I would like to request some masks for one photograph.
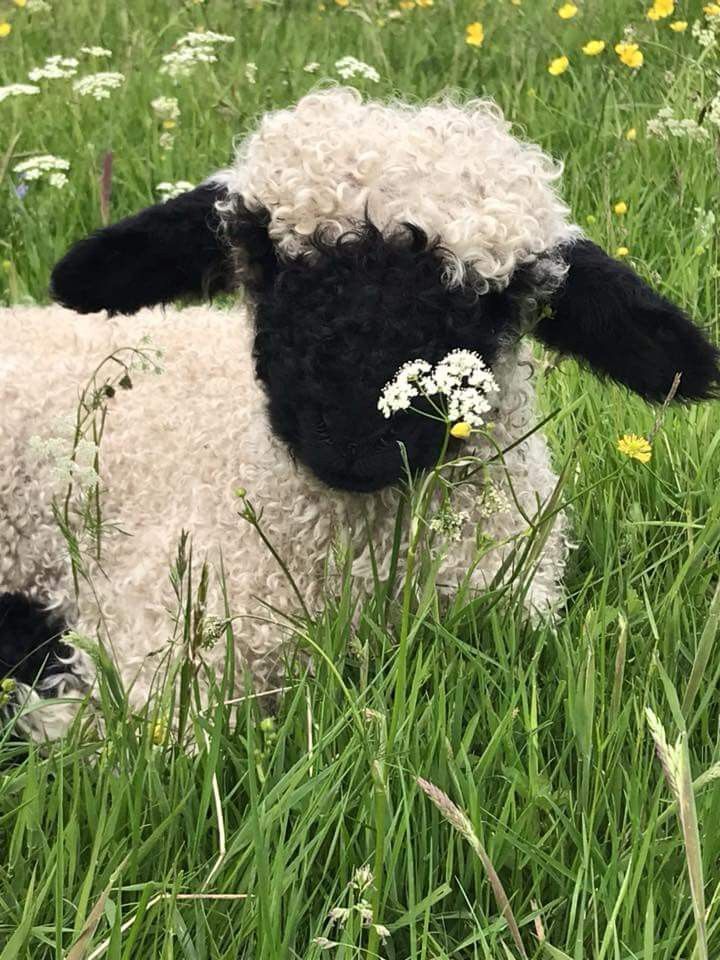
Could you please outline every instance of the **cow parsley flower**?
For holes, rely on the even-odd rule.
[[[125,81],[124,75],[116,72],[97,72],[83,77],[73,82],[73,90],[80,96],[91,96],[97,101],[109,99],[111,90],[119,88]]]
[[[313,61],[306,64],[303,68],[304,72],[311,74],[316,73],[320,68],[320,62]]]
[[[162,182],[156,185],[156,190],[160,195],[163,202],[176,197],[190,190],[194,189],[194,184],[183,180],[175,182]]]
[[[63,57],[59,55],[55,55],[47,58],[42,66],[34,68],[28,72],[28,76],[31,81],[36,82],[42,79],[62,79],[74,76],[77,72],[78,60],[72,57]]]
[[[234,37],[209,31],[194,31],[186,34],[176,42],[176,49],[162,57],[163,64],[159,72],[167,75],[176,82],[180,79],[189,76],[199,63],[211,63],[217,61],[216,48],[222,44],[235,43]]]
[[[255,85],[257,81],[257,73],[258,69],[256,63],[252,62],[247,62],[245,69],[245,78],[249,85]]]
[[[81,46],[81,52],[93,58],[108,58],[112,56],[112,51],[108,49],[97,46]]]
[[[151,106],[155,114],[162,120],[177,120],[180,115],[180,110],[178,100],[173,97],[160,96],[151,101]]]
[[[492,409],[487,396],[496,392],[498,387],[493,375],[479,355],[472,351],[460,349],[451,352],[433,367],[426,361],[419,359],[404,364],[393,379],[383,388],[377,407],[386,419],[398,411],[411,409],[413,400],[421,397],[432,398],[442,394],[446,402],[446,410],[440,411],[435,403],[432,404],[445,421],[454,424],[461,422],[468,424],[471,428],[478,428],[485,423],[484,415]]]
[[[370,65],[351,56],[346,56],[336,61],[334,65],[336,70],[340,77],[347,80],[357,77],[376,83],[380,81],[380,76],[377,70]]]
[[[463,527],[470,519],[469,514],[465,511],[455,511],[449,502],[445,502],[433,517],[429,520],[429,528],[447,540],[457,542],[461,540]]]
[[[649,136],[657,137],[666,141],[669,137],[679,138],[685,138],[692,141],[701,141],[711,139],[708,130],[700,126],[693,118],[675,118],[672,107],[662,107],[654,118],[648,121],[646,129]]]
[[[89,492],[99,484],[100,478],[94,467],[98,451],[97,445],[91,440],[84,438],[79,439],[75,445],[74,452],[72,442],[65,437],[52,437],[44,439],[34,435],[29,442],[30,450],[39,461],[50,463],[51,471],[51,480],[60,485],[71,483],[77,487],[81,493]]]
[[[37,181],[47,177],[51,186],[59,189],[66,185],[67,181],[66,171],[71,167],[68,160],[50,155],[37,155],[20,162],[13,167],[13,172],[21,176],[24,181]]]
[[[17,83],[12,84],[0,87],[0,102],[9,97],[27,95],[35,95],[40,93],[40,88],[34,85]]]

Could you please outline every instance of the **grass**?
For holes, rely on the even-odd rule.
[[[619,433],[648,433],[655,414],[639,402],[566,364],[547,368],[541,382],[543,405],[560,411],[547,427],[559,464],[569,463],[563,497],[570,502],[576,549],[568,572],[568,609],[554,629],[524,623],[515,605],[460,596],[441,614],[426,563],[417,563],[425,603],[412,610],[402,646],[395,639],[396,611],[378,596],[364,604],[357,635],[350,641],[355,599],[347,577],[321,617],[301,630],[300,645],[315,652],[315,674],[300,671],[271,720],[253,697],[228,705],[220,684],[204,708],[196,708],[193,672],[184,669],[175,690],[196,749],[184,750],[154,712],[131,713],[109,665],[102,670],[102,738],[85,715],[65,741],[40,749],[2,739],[0,752],[0,958],[315,958],[326,954],[315,938],[332,939],[329,956],[427,960],[529,956],[563,960],[675,960],[720,953],[720,795],[718,598],[720,525],[717,470],[720,414],[715,404],[669,412],[647,466],[621,459],[613,447]],[[242,133],[263,110],[293,101],[348,53],[374,64],[382,76],[371,92],[426,97],[447,86],[493,96],[530,137],[566,160],[564,191],[576,219],[608,250],[627,245],[634,266],[705,322],[716,337],[720,280],[717,240],[699,213],[718,207],[718,129],[705,141],[648,138],[645,123],[665,104],[696,120],[716,89],[717,52],[645,18],[642,2],[585,0],[577,17],[563,22],[545,0],[487,3],[438,0],[379,27],[386,9],[355,0],[345,9],[308,3],[52,1],[48,12],[32,12],[2,0],[13,31],[1,40],[0,83],[20,82],[46,57],[96,43],[114,50],[111,60],[80,68],[121,70],[127,82],[104,103],[73,96],[68,80],[43,81],[40,96],[9,98],[0,105],[0,297],[5,303],[45,299],[49,268],[70,241],[101,223],[99,176],[106,152],[114,154],[110,214],[114,219],[154,200],[159,181],[198,180],[228,160],[231,134]],[[177,37],[199,25],[236,36],[213,63],[175,86],[157,68]],[[21,200],[12,166],[39,152],[70,160],[69,184],[62,190],[35,183]],[[177,95],[181,110],[172,151],[162,151],[150,99]],[[646,60],[636,73],[621,64],[611,48],[634,23]],[[354,909],[364,899],[389,934],[384,943]],[[480,18],[487,36],[480,50],[464,44],[465,26]],[[609,41],[600,58],[583,57],[579,46],[593,38]],[[676,15],[691,22],[702,17],[701,3],[684,0]],[[552,78],[546,64],[566,52],[571,70]],[[328,912],[349,909],[344,928],[328,926]],[[257,64],[257,84],[246,82],[247,61]],[[618,199],[629,204],[626,216],[611,212]],[[366,865],[375,876],[371,884],[355,874]],[[310,60],[322,63],[317,76],[302,70]],[[431,797],[415,780],[419,777],[437,788]]]

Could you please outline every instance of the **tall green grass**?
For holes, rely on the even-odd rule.
[[[254,697],[227,705],[229,685],[219,680],[208,704],[198,705],[191,668],[182,670],[174,690],[136,714],[108,664],[101,671],[102,736],[88,709],[66,741],[40,748],[3,739],[0,782],[0,958],[315,958],[326,954],[316,937],[333,941],[329,955],[446,960],[519,957],[513,923],[528,956],[578,960],[675,960],[719,953],[720,771],[717,620],[720,414],[715,406],[674,410],[665,417],[649,466],[621,459],[613,447],[619,433],[650,431],[655,414],[639,402],[567,365],[546,367],[539,384],[544,408],[561,410],[546,426],[559,465],[569,462],[564,489],[576,543],[567,577],[568,609],[553,627],[527,624],[514,603],[461,595],[446,609],[439,607],[425,562],[418,563],[420,605],[398,647],[398,613],[379,591],[357,610],[351,577],[346,576],[320,618],[299,628],[299,647],[313,654],[313,673],[299,660],[273,715]],[[717,130],[707,143],[650,139],[644,124],[667,101],[694,118],[715,89],[716,52],[703,55],[693,37],[645,20],[643,3],[586,0],[576,18],[563,22],[545,0],[488,3],[439,1],[378,26],[388,9],[375,4],[247,3],[213,0],[195,4],[55,0],[49,12],[34,13],[3,3],[13,31],[0,42],[0,83],[19,82],[46,57],[96,43],[113,49],[112,60],[83,68],[121,70],[128,82],[105,103],[74,99],[67,81],[46,81],[38,97],[12,98],[0,103],[0,297],[9,302],[44,299],[50,266],[72,240],[101,223],[98,180],[104,154],[113,152],[112,217],[119,217],[155,199],[157,182],[201,178],[228,160],[232,140],[264,110],[291,102],[350,53],[374,65],[382,76],[367,92],[424,98],[446,88],[495,97],[526,134],[566,160],[564,191],[576,219],[609,250],[626,245],[637,268],[716,331],[720,275],[714,230],[702,234],[698,212],[718,206]],[[237,37],[218,60],[175,88],[157,69],[176,37],[200,25]],[[18,199],[13,164],[37,152],[71,160],[70,183],[63,191],[36,185]],[[173,151],[164,154],[149,101],[160,94],[178,96],[181,112]],[[633,23],[647,60],[637,74],[620,65],[611,47]],[[173,696],[187,719],[182,744],[164,722]],[[464,45],[465,25],[480,18],[486,27],[482,49]],[[364,897],[389,938],[363,926],[357,904]],[[607,39],[607,52],[593,60],[579,53],[587,39]],[[553,79],[546,63],[565,52],[572,69]],[[432,802],[415,780],[432,783],[455,807]],[[700,3],[686,2],[677,13],[691,22],[702,15]],[[343,930],[328,923],[335,907],[351,910]],[[363,892],[352,880],[364,865],[375,877]],[[247,61],[258,64],[255,86],[244,77]],[[630,206],[624,218],[611,211],[620,198]],[[666,732],[647,726],[648,707]],[[318,75],[303,72],[310,61],[322,63]]]

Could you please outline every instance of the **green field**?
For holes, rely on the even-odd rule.
[[[531,627],[513,604],[459,598],[442,616],[422,563],[417,591],[424,597],[404,644],[397,644],[395,609],[373,597],[352,634],[354,597],[347,581],[300,640],[315,656],[316,672],[293,680],[273,719],[263,716],[256,699],[195,709],[191,673],[182,673],[179,694],[195,749],[182,749],[153,713],[132,714],[108,667],[102,685],[105,731],[81,721],[66,741],[37,749],[0,737],[0,958],[165,960],[387,957],[391,960],[504,960],[525,955],[553,960],[673,960],[720,957],[720,426],[720,406],[671,409],[654,435],[650,464],[621,457],[618,436],[651,432],[656,413],[618,387],[599,384],[572,363],[543,363],[540,389],[557,466],[567,468],[564,489],[576,545],[567,576],[568,606],[555,626]],[[411,9],[380,2],[101,0],[0,1],[0,85],[29,84],[28,73],[52,56],[78,59],[73,76],[38,79],[39,93],[6,96],[0,103],[0,303],[45,302],[50,268],[73,239],[159,198],[158,183],[200,180],[230,158],[232,142],[265,110],[290,103],[325,78],[338,79],[335,61],[352,55],[376,68],[380,80],[352,80],[370,95],[427,98],[447,88],[495,98],[522,133],[565,161],[564,195],[587,233],[688,309],[718,339],[720,268],[714,214],[720,199],[720,7],[684,0],[668,15],[650,0],[577,0],[578,12],[565,20],[550,0],[424,0]],[[159,68],[179,37],[201,29],[235,37],[176,82]],[[14,168],[40,154],[69,161],[64,187]],[[72,83],[98,70],[122,74],[106,100],[81,95]],[[630,28],[645,62],[628,67],[613,49]],[[655,750],[647,707],[666,729],[668,778]],[[418,776],[440,788],[465,815],[438,808],[417,783]],[[165,118],[150,106],[156,97],[176,97],[179,116]],[[111,191],[99,181],[112,152]],[[592,39],[607,44],[597,56],[581,50]],[[82,46],[107,48],[108,58],[81,52]]]

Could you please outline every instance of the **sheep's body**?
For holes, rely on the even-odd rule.
[[[66,547],[52,513],[52,497],[62,496],[65,487],[52,477],[50,463],[39,464],[31,449],[31,436],[52,437],[58,417],[74,414],[79,392],[100,360],[120,347],[138,344],[145,333],[164,351],[164,373],[138,373],[132,390],[121,391],[112,399],[101,451],[102,503],[106,530],[103,537],[102,568],[94,571],[94,591],[82,584],[77,622],[79,632],[109,638],[117,664],[136,701],[144,702],[173,631],[174,600],[168,576],[183,528],[190,533],[195,558],[209,558],[213,574],[209,613],[224,616],[218,583],[221,554],[239,654],[262,685],[275,673],[286,630],[266,622],[274,617],[261,601],[288,613],[298,611],[296,598],[277,563],[251,527],[238,516],[240,504],[234,492],[241,485],[262,515],[263,528],[289,568],[311,610],[322,604],[325,565],[334,538],[351,538],[355,555],[354,573],[361,588],[372,586],[371,564],[364,531],[367,514],[377,557],[382,561],[390,557],[398,494],[392,488],[375,494],[356,494],[327,488],[302,466],[295,464],[267,426],[264,395],[253,374],[249,325],[241,314],[204,308],[150,312],[111,321],[101,314],[82,317],[57,307],[1,310],[3,350],[0,387],[0,591],[21,591],[55,604],[72,603],[73,591]],[[480,488],[467,486],[459,491],[455,506],[471,515],[459,542],[451,542],[439,579],[450,588],[465,576],[476,556],[476,524],[500,542],[527,527],[515,509],[480,519]],[[495,437],[502,446],[519,437],[532,426],[535,406],[529,366],[510,353],[494,369],[500,388]],[[508,454],[505,462],[522,507],[532,515],[556,484],[544,438],[536,432]],[[563,523],[559,520],[546,545],[527,602],[543,610],[557,601],[566,552]],[[497,571],[507,547],[485,554],[472,579],[479,588]],[[221,645],[203,656],[222,669]]]

